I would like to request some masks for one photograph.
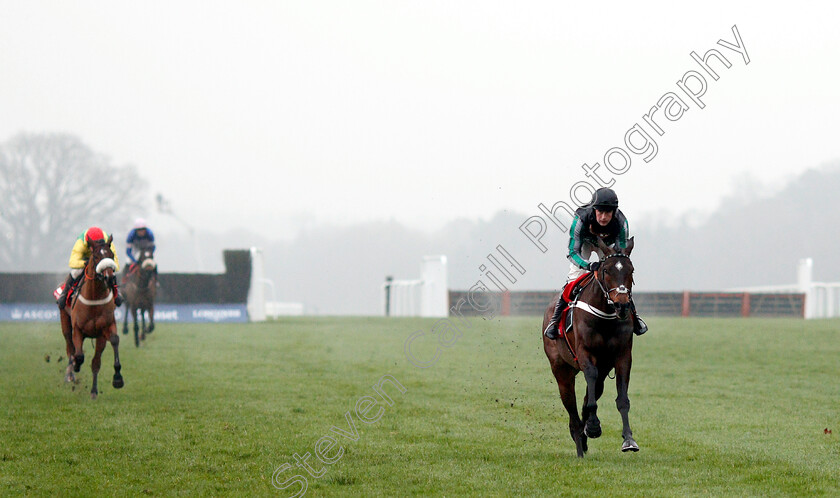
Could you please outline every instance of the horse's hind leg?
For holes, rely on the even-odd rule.
[[[623,452],[630,451],[639,451],[639,446],[633,438],[629,422],[629,415],[630,403],[628,393],[631,364],[632,360],[629,351],[626,357],[620,358],[616,364],[616,386],[617,392],[616,405],[622,419],[623,430],[622,435],[624,440],[621,449]]]
[[[95,353],[91,365],[92,372],[93,376],[91,392],[91,398],[96,399],[98,395],[97,381],[101,363],[101,358],[106,342],[105,336],[101,335],[96,338]]]
[[[121,364],[119,358],[119,345],[120,339],[118,334],[114,333],[110,336],[110,341],[114,354],[114,371],[115,371],[112,384],[114,388],[118,389],[124,387],[124,382],[123,378],[121,374]]]
[[[65,382],[75,382],[75,376],[73,372],[73,359],[75,354],[75,350],[72,339],[72,327],[69,316],[64,312],[60,310],[62,332],[66,345],[66,351],[68,362],[65,374]]]

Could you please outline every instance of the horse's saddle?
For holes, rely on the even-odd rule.
[[[69,291],[67,295],[65,304],[69,306],[72,302],[79,291],[81,287],[78,282],[74,284],[73,288]],[[55,289],[53,293],[55,299],[58,300],[66,285],[66,282]]]

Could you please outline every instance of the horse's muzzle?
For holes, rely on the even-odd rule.
[[[614,305],[616,309],[618,318],[622,320],[626,319],[629,315],[630,305],[629,299],[626,303],[615,303]]]

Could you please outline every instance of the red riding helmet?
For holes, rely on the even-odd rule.
[[[105,235],[103,230],[97,227],[90,227],[85,233],[85,242],[89,245],[97,241],[105,241]]]

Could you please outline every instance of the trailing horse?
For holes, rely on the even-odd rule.
[[[91,392],[92,400],[98,396],[97,381],[102,355],[106,342],[110,341],[114,352],[114,368],[113,387],[118,389],[123,387],[124,381],[120,373],[121,369],[118,350],[119,342],[114,315],[115,304],[110,282],[114,277],[116,266],[110,247],[113,236],[109,236],[108,240],[91,248],[91,255],[84,269],[84,278],[79,285],[78,293],[70,304],[59,313],[61,321],[62,332],[65,339],[68,362],[65,378],[66,382],[75,382],[74,372],[79,372],[84,360],[83,343],[85,338],[95,338],[95,353],[91,365],[93,376]]]
[[[553,300],[546,309],[541,332],[545,352],[558,385],[562,402],[570,417],[569,426],[571,436],[575,443],[578,457],[583,457],[588,449],[587,438],[599,438],[602,432],[597,413],[597,401],[603,393],[605,378],[614,367],[617,393],[616,406],[621,415],[623,427],[622,451],[638,451],[639,447],[633,438],[628,418],[629,406],[628,389],[632,359],[633,329],[631,302],[634,269],[629,257],[634,244],[631,237],[625,250],[613,250],[599,240],[599,248],[604,255],[599,269],[595,271],[568,309],[572,315],[572,329],[568,333],[562,322],[559,329],[560,335],[555,341],[542,335],[552,317],[557,299]],[[578,414],[575,391],[575,377],[582,370],[587,387],[580,417]]]
[[[127,271],[123,279],[123,288],[126,305],[124,320],[123,334],[128,334],[128,321],[129,313],[133,317],[135,345],[139,347],[141,340],[145,340],[146,335],[152,333],[155,327],[154,318],[154,303],[156,294],[157,280],[156,265],[151,248],[143,248],[140,252],[137,264]],[[150,326],[146,327],[145,316],[148,311]],[[138,327],[138,311],[142,325],[142,329]]]

